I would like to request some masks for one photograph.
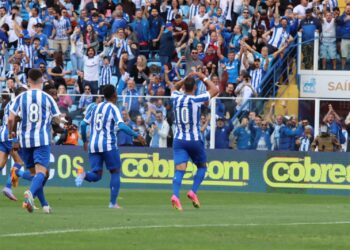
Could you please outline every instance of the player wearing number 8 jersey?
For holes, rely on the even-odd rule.
[[[200,204],[196,193],[205,176],[207,159],[204,145],[200,137],[200,112],[202,104],[209,101],[214,96],[218,94],[218,90],[212,81],[207,78],[202,73],[196,72],[191,74],[183,80],[172,86],[172,97],[175,121],[175,127],[176,127],[173,144],[173,148],[175,167],[175,173],[173,181],[173,193],[171,200],[173,207],[179,210],[182,210],[182,206],[179,197],[180,189],[182,181],[189,159],[197,166],[197,173],[195,174],[192,189],[186,194],[196,208],[199,208]],[[207,91],[203,94],[195,96],[196,84],[194,77],[198,77],[207,87]],[[183,86],[185,91],[180,93],[179,89]]]
[[[90,112],[88,112],[84,120],[81,124],[81,132],[84,143],[85,150],[87,149],[86,128],[88,123],[90,126],[89,160],[91,167],[91,171],[85,173],[83,169],[79,169],[77,177],[75,181],[77,186],[81,186],[83,181],[96,182],[102,178],[103,166],[104,162],[111,174],[110,187],[110,208],[119,208],[117,202],[120,186],[120,170],[121,164],[119,152],[117,145],[116,127],[124,131],[128,134],[135,137],[143,144],[145,144],[144,138],[125,125],[121,116],[119,110],[115,104],[117,100],[116,90],[113,85],[105,85],[103,89],[105,100],[104,102],[100,103]]]
[[[48,167],[50,158],[51,128],[52,121],[56,123],[60,122],[59,116],[60,112],[56,103],[51,96],[42,91],[42,73],[36,69],[31,69],[28,74],[29,90],[17,96],[10,108],[10,114],[8,122],[9,137],[10,139],[16,135],[14,130],[15,118],[18,115],[21,119],[20,127],[18,129],[18,136],[22,152],[22,158],[26,167],[35,175],[33,179],[29,190],[25,192],[24,206],[29,212],[33,212],[34,202],[33,197],[37,196],[41,203],[45,212],[50,212],[49,207],[44,195],[44,186],[48,177]]]

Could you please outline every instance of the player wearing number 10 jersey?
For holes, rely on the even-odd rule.
[[[16,135],[14,131],[15,117],[19,116],[21,119],[18,135],[19,140],[22,151],[21,155],[25,165],[35,175],[33,179],[29,190],[25,192],[24,206],[29,212],[33,212],[34,205],[34,201],[33,197],[37,196],[43,207],[45,213],[49,213],[50,209],[44,195],[44,186],[48,177],[48,167],[50,158],[51,128],[52,121],[59,124],[60,120],[59,118],[60,112],[58,106],[51,96],[42,91],[42,73],[36,69],[31,69],[28,73],[29,90],[17,96],[10,108],[10,114],[8,122],[9,137],[10,139]]]
[[[218,94],[218,90],[212,81],[206,78],[204,74],[198,72],[196,73],[192,73],[182,81],[176,84],[176,86],[172,88],[172,97],[175,121],[175,127],[176,127],[173,144],[173,148],[175,167],[175,174],[173,180],[173,193],[171,200],[173,207],[181,211],[182,207],[179,197],[180,189],[182,181],[189,159],[197,166],[197,172],[195,176],[192,188],[187,194],[188,198],[192,201],[194,207],[199,208],[200,204],[196,193],[205,176],[206,170],[206,164],[207,160],[204,145],[200,137],[200,114],[201,106],[204,102],[208,102],[212,97]],[[208,91],[203,94],[195,96],[196,84],[194,77],[197,76],[206,86]],[[177,91],[183,86],[184,88],[184,92]]]
[[[84,143],[84,149],[87,150],[86,128],[87,124],[90,124],[89,160],[91,167],[91,171],[85,173],[83,169],[79,169],[77,177],[75,181],[77,186],[81,186],[84,180],[91,182],[97,182],[102,178],[103,164],[105,163],[106,167],[110,172],[111,176],[110,185],[110,201],[109,208],[119,208],[117,202],[120,186],[120,170],[121,164],[119,152],[117,145],[117,140],[116,129],[117,127],[132,136],[136,137],[142,144],[146,144],[144,138],[129,128],[123,121],[118,108],[115,104],[117,100],[116,90],[113,85],[105,85],[103,90],[105,101],[94,107],[91,112],[88,112],[84,120],[81,124],[81,132]]]

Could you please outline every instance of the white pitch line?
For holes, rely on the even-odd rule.
[[[312,225],[339,225],[350,224],[350,221],[336,221],[332,222],[301,222],[287,223],[265,224],[252,223],[244,224],[208,224],[186,225],[176,225],[178,224],[170,225],[160,225],[138,226],[129,226],[107,227],[101,228],[79,229],[73,229],[57,230],[37,232],[20,233],[16,233],[4,234],[0,235],[0,238],[13,237],[38,236],[57,234],[75,233],[84,232],[99,232],[103,231],[124,230],[151,229],[179,228],[197,228],[212,227],[210,228],[217,227],[248,227],[271,226],[289,226]]]

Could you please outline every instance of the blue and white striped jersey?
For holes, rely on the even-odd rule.
[[[60,115],[59,109],[56,103],[52,97],[46,93],[40,90],[33,89],[25,92],[17,96],[10,108],[10,112],[14,113],[16,115],[20,116],[22,120],[19,126],[18,131],[18,136],[20,144],[22,148],[30,148],[42,146],[50,145],[51,141],[51,126],[52,118]]]
[[[176,139],[190,141],[196,141],[201,140],[200,127],[200,119],[201,105],[205,102],[210,101],[210,95],[207,90],[204,94],[196,95],[198,96],[187,95],[182,92],[178,91],[174,91],[172,94],[173,107],[174,111],[175,123],[175,133],[174,138]]]
[[[117,138],[116,127],[120,122],[124,122],[116,105],[109,102],[102,102],[95,107],[92,111],[87,113],[84,121],[90,125],[90,142],[89,149],[90,153],[103,152],[110,151],[117,148]]]
[[[8,128],[7,123],[8,125],[8,120],[10,112],[10,106],[11,106],[13,101],[12,100],[5,106],[4,113],[2,121],[2,126],[0,128],[0,142],[4,142],[9,140],[8,137]]]
[[[268,42],[268,44],[276,48],[279,48],[284,45],[284,44],[290,37],[290,35],[288,31],[283,29],[284,28],[280,25],[277,26],[273,28],[273,33]]]

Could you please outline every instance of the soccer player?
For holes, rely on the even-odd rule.
[[[10,108],[10,115],[8,121],[9,139],[15,138],[16,134],[14,130],[15,119],[18,115],[22,120],[20,124],[18,137],[22,152],[21,153],[25,166],[29,169],[34,176],[29,190],[25,191],[24,196],[24,206],[29,212],[33,212],[34,206],[34,196],[37,196],[45,213],[50,213],[51,209],[45,198],[44,191],[44,186],[49,176],[48,169],[50,157],[51,129],[51,122],[60,123],[60,112],[56,103],[52,97],[46,93],[42,91],[42,73],[36,69],[31,69],[28,73],[28,78],[29,90],[17,96]]]
[[[17,137],[10,141],[8,138],[8,130],[7,125],[10,112],[10,107],[13,101],[10,101],[6,106],[4,110],[3,124],[0,128],[0,172],[6,164],[8,160],[8,156],[11,155],[15,163],[13,167],[11,168],[6,185],[2,190],[4,195],[11,200],[16,201],[18,200],[12,191],[12,186],[18,186],[18,177],[23,177],[24,179],[31,180],[32,178],[29,172],[20,170],[23,164],[23,162],[20,157],[18,150],[12,150],[12,144],[17,142]],[[15,90],[15,95],[17,96],[27,89],[21,87]]]
[[[91,167],[91,171],[85,173],[83,169],[78,169],[78,175],[75,180],[77,187],[81,186],[84,180],[91,182],[98,182],[102,177],[103,169],[103,165],[105,162],[106,167],[110,172],[111,176],[110,185],[110,201],[109,208],[119,208],[117,202],[120,186],[120,173],[121,163],[119,151],[117,147],[117,139],[116,126],[128,134],[136,137],[144,145],[146,144],[145,139],[140,135],[131,129],[124,123],[119,111],[119,110],[115,104],[117,100],[117,95],[115,87],[109,84],[104,86],[103,91],[105,101],[98,104],[92,111],[87,113],[85,118],[81,124],[81,132],[85,150],[87,150],[86,128],[87,124],[90,124],[89,160]]]
[[[207,167],[206,164],[207,160],[204,143],[201,139],[200,124],[200,114],[201,106],[204,102],[208,102],[214,96],[218,94],[218,90],[214,83],[203,74],[199,72],[193,72],[183,80],[179,82],[174,86],[171,86],[172,92],[171,98],[172,97],[174,112],[176,130],[174,135],[173,148],[175,167],[175,174],[173,180],[173,193],[171,200],[173,207],[180,211],[183,210],[179,197],[181,183],[187,167],[187,163],[190,158],[197,167],[197,171],[194,180],[192,188],[187,194],[187,196],[192,202],[194,207],[199,208],[200,204],[198,197],[196,193],[205,176]],[[207,90],[205,93],[195,96],[196,86],[195,77],[198,77],[206,86]],[[177,91],[183,86],[184,88],[184,92]]]

